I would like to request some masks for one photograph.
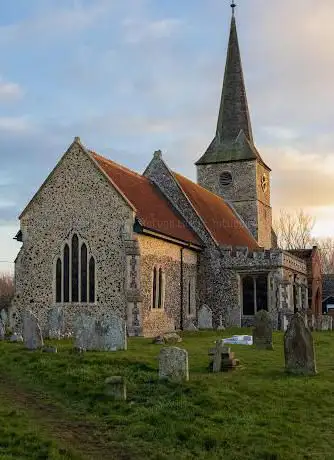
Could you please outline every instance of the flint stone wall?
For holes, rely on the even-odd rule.
[[[178,245],[147,236],[143,235],[138,235],[138,240],[141,256],[141,276],[142,325],[144,337],[153,337],[180,328],[181,288],[181,249]],[[185,322],[187,318],[196,318],[197,280],[197,271],[198,257],[196,252],[188,249],[183,249],[183,317]],[[165,284],[164,309],[152,308],[152,300],[153,270],[154,266],[163,270],[165,277]],[[188,316],[188,290],[189,280],[194,280],[193,286],[195,290],[194,305],[195,316]]]
[[[126,275],[125,258],[125,245],[122,233],[123,226],[128,226],[131,233],[134,219],[133,211],[120,195],[111,185],[109,181],[98,169],[77,141],[71,146],[21,217],[21,228],[23,239],[23,244],[16,261],[15,274],[15,293],[12,312],[12,326],[19,331],[21,327],[18,313],[28,307],[36,314],[45,335],[47,331],[47,313],[50,305],[55,305],[55,265],[57,257],[61,255],[63,244],[74,232],[88,242],[90,251],[95,258],[96,266],[96,302],[92,304],[68,303],[61,305],[64,309],[66,332],[72,330],[73,320],[78,313],[88,313],[99,316],[104,312],[115,312],[122,317],[125,317],[126,294],[123,286]]]

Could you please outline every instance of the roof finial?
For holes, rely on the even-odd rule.
[[[232,9],[232,16],[236,15],[235,14],[235,9],[237,5],[236,4],[233,0],[231,4],[232,5],[230,5]]]

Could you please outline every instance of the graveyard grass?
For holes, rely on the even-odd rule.
[[[0,459],[86,459],[202,459],[259,460],[334,459],[333,423],[334,419],[334,332],[313,333],[316,351],[318,375],[306,378],[286,375],[284,371],[283,333],[274,333],[274,351],[258,350],[249,346],[230,346],[240,361],[240,367],[230,373],[208,374],[208,349],[213,347],[215,339],[251,331],[231,329],[223,332],[211,331],[183,333],[183,342],[176,345],[189,351],[190,380],[181,384],[158,381],[158,355],[162,345],[153,345],[151,339],[130,338],[127,351],[73,354],[71,341],[46,342],[58,346],[58,354],[26,351],[22,344],[0,343]],[[114,402],[104,395],[104,380],[113,374],[126,377],[128,398],[127,402]]]

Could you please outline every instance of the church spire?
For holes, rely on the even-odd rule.
[[[257,159],[263,162],[254,144],[250,117],[247,100],[240,53],[235,16],[236,3],[231,2],[232,14],[224,77],[217,126],[215,136],[213,140],[203,155],[196,163],[196,165],[219,163],[244,160]]]
[[[235,141],[241,130],[249,141],[253,143],[252,131],[243,74],[234,10],[236,4],[232,1],[232,14],[229,39],[223,86],[220,105],[216,134],[217,139],[219,143],[226,141]]]

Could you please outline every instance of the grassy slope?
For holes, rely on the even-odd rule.
[[[314,334],[319,375],[311,378],[285,376],[283,372],[283,335],[277,332],[274,337],[275,351],[257,351],[253,347],[231,346],[242,366],[236,372],[225,374],[209,374],[206,369],[208,362],[207,352],[217,337],[230,335],[236,331],[222,333],[206,332],[184,334],[184,341],[179,345],[189,350],[190,381],[181,385],[159,382],[157,378],[157,356],[161,346],[151,344],[150,340],[138,338],[130,339],[128,352],[70,354],[71,344],[65,341],[58,345],[59,354],[47,354],[24,351],[22,345],[0,343],[0,373],[15,378],[25,389],[43,392],[46,400],[52,401],[67,411],[68,417],[94,421],[101,444],[111,448],[121,448],[129,454],[129,458],[146,459],[263,459],[334,459],[334,440],[333,433],[334,395],[332,391],[334,379],[334,341],[332,332]],[[103,396],[103,381],[109,375],[125,375],[128,383],[128,401],[124,403],[111,402]]]

